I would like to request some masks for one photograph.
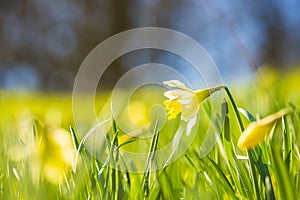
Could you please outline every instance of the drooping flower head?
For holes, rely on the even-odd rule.
[[[163,83],[168,86],[176,89],[169,90],[164,93],[164,96],[168,98],[168,99],[164,101],[164,105],[167,111],[168,117],[169,120],[173,119],[177,117],[177,115],[181,113],[181,119],[185,120],[189,120],[194,118],[198,112],[199,106],[203,100],[204,101],[207,98],[214,92],[219,90],[223,88],[225,86],[219,86],[214,88],[210,88],[197,90],[194,91],[187,87],[181,82],[177,80],[172,80],[168,81],[164,81]]]
[[[263,141],[266,137],[271,131],[277,121],[283,117],[285,115],[289,113],[289,109],[283,109],[275,113],[270,115],[264,118],[251,123],[249,125],[245,130],[240,137],[238,141],[238,147],[241,149],[245,150],[253,148]]]

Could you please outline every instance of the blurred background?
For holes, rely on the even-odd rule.
[[[71,91],[76,73],[87,54],[97,45],[107,38],[122,31],[138,27],[155,26],[173,29],[186,34],[200,43],[207,51],[215,62],[227,84],[249,79],[257,67],[267,64],[275,68],[285,70],[300,66],[300,0],[270,0],[264,1],[254,0],[250,1],[230,0],[189,0],[185,1],[175,0],[85,0],[81,1],[61,0],[42,1],[38,0],[13,0],[7,1],[1,0],[0,5],[0,88],[9,90],[22,89],[50,91]],[[106,71],[102,80],[104,87],[112,87],[113,83],[127,70],[139,64],[154,62],[163,63],[178,69],[184,70],[188,69],[185,62],[166,52],[148,49],[129,53],[116,60]]]

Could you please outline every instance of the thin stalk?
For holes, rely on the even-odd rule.
[[[234,100],[232,95],[228,87],[225,86],[224,88],[229,99],[231,103],[235,113],[236,117],[238,121],[239,126],[242,133],[244,130],[244,126],[240,115],[237,107]]]
[[[146,161],[145,170],[143,177],[142,186],[144,193],[144,198],[146,198],[148,196],[149,192],[149,179],[151,168],[151,164],[153,161],[155,156],[155,152],[157,148],[159,134],[158,127],[158,120],[156,120],[156,121],[153,133],[154,133],[150,146],[149,153],[148,151],[148,156]]]
[[[106,180],[104,185],[104,189],[103,196],[104,194],[104,199],[108,198],[108,192],[107,190],[109,186],[109,180],[111,177],[111,197],[115,199],[117,198],[117,197],[116,184],[119,181],[117,180],[116,179],[116,171],[115,167],[116,167],[117,158],[118,154],[117,153],[115,158],[114,155],[114,150],[118,145],[118,136],[119,132],[116,127],[116,123],[114,119],[113,118],[112,125],[112,131],[114,136],[111,142],[111,144],[108,157],[109,158],[108,163],[109,163],[111,167],[107,166],[106,176]]]

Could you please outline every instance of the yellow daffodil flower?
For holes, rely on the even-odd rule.
[[[170,87],[176,88],[178,89],[169,90],[164,93],[164,96],[168,98],[168,99],[164,101],[164,105],[167,111],[168,117],[169,120],[173,119],[177,117],[177,115],[181,113],[181,119],[186,120],[190,120],[194,118],[198,112],[200,103],[210,96],[210,95],[215,92],[225,87],[224,86],[220,86],[213,88],[202,89],[194,91],[188,88],[181,82],[177,80],[172,80],[163,82],[166,85]]]
[[[65,176],[72,168],[73,163],[75,158],[76,152],[73,146],[71,136],[69,132],[63,129],[59,128],[46,128],[45,134],[44,132],[37,138],[38,144],[36,144],[35,153],[34,151],[36,161],[37,161],[34,165],[36,169],[35,173],[39,171],[39,175],[41,175],[49,182],[53,184],[58,184],[59,182],[63,182]]]
[[[245,130],[240,137],[238,141],[238,146],[240,149],[247,150],[252,148],[256,146],[263,141],[266,137],[271,131],[276,122],[285,115],[289,113],[288,109],[283,109],[262,119],[256,121],[249,124],[249,125]]]
[[[144,104],[142,101],[133,101],[135,102],[130,102],[129,107],[128,105],[128,110],[129,116],[131,120],[135,125],[139,127],[143,127],[148,126],[151,122],[151,120],[148,114],[149,110],[148,109]]]
[[[21,145],[17,143],[8,148],[6,152],[8,156],[11,160],[16,161],[22,162],[26,160],[29,162],[32,179],[34,183],[39,184],[39,180],[42,179],[54,185],[58,185],[59,183],[63,183],[68,174],[72,168],[75,160],[76,151],[74,146],[72,140],[71,134],[66,130],[61,128],[53,128],[46,126],[41,123],[37,122],[35,124],[35,129],[33,129],[33,121],[29,118],[28,120],[20,122],[20,130],[18,130],[18,136],[20,141],[22,141]]]

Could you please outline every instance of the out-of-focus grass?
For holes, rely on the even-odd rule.
[[[72,170],[75,164],[73,155],[81,139],[76,130],[71,133],[69,126],[74,127],[72,112],[72,98],[70,94],[15,93],[7,91],[0,91],[0,195],[2,199],[120,199],[252,199],[300,199],[300,159],[299,150],[300,140],[299,135],[300,121],[300,70],[284,74],[263,67],[257,74],[255,81],[242,86],[233,88],[233,95],[238,106],[252,113],[253,117],[242,117],[243,122],[246,127],[253,118],[259,118],[275,112],[284,107],[292,108],[292,113],[281,120],[273,130],[268,140],[262,143],[257,147],[247,152],[240,150],[237,146],[237,140],[241,133],[232,107],[228,100],[225,126],[221,128],[217,144],[205,158],[199,158],[199,149],[209,117],[202,115],[200,128],[192,144],[185,154],[166,168],[154,172],[141,174],[118,172],[93,157],[85,148],[81,149],[76,167],[76,171]],[[149,118],[140,114],[147,111],[139,101],[133,101],[129,113],[138,126],[146,126],[149,122]],[[175,122],[160,132],[158,140],[158,148],[168,142],[172,136],[167,134],[177,127]],[[151,145],[151,140],[142,141],[133,141],[122,147],[127,150],[135,150],[142,146],[147,153]],[[126,141],[121,131],[116,138],[116,130],[111,129],[108,134],[109,142],[119,145]],[[88,116],[82,116],[83,123],[88,127],[92,127],[95,122]],[[118,164],[118,151],[111,151],[109,161]],[[156,101],[162,97],[145,96],[145,99]],[[206,112],[204,103],[199,112]],[[96,102],[100,103],[102,98],[98,96]]]

